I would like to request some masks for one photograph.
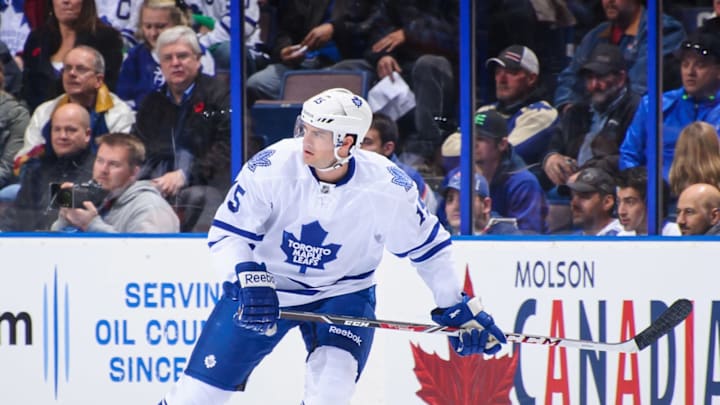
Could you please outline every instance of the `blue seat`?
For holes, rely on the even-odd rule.
[[[349,90],[366,98],[369,88],[369,76],[367,72],[344,70],[296,70],[286,72],[283,77],[283,84],[281,90],[281,100],[257,100],[250,110],[253,134],[264,139],[266,146],[276,142],[281,139],[293,136],[293,132],[296,120],[301,111],[303,102],[314,95],[328,89],[341,87]]]

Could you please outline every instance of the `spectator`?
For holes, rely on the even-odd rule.
[[[669,182],[673,196],[679,196],[682,191],[691,184],[703,183],[712,184],[720,188],[720,144],[715,127],[705,122],[697,121],[688,125],[681,131],[675,146],[673,161],[669,173]]]
[[[555,92],[555,106],[563,115],[569,105],[583,101],[585,97],[578,72],[586,63],[593,50],[600,43],[610,43],[618,46],[623,54],[626,63],[630,86],[632,91],[639,95],[645,94],[647,89],[647,79],[646,75],[648,50],[647,25],[647,13],[642,0],[602,0],[604,10],[607,21],[600,24],[586,34],[576,49],[570,63],[558,76],[558,85]],[[669,16],[663,15],[662,26],[662,35],[663,41],[662,52],[666,69],[666,85],[673,82],[673,75],[669,73],[673,66],[673,52],[681,43],[685,37],[685,33],[681,23]]]
[[[110,92],[105,83],[105,63],[102,54],[93,48],[83,45],[79,45],[68,52],[63,59],[62,80],[65,93],[52,100],[43,103],[37,107],[25,132],[23,148],[15,155],[14,167],[17,174],[28,159],[43,154],[55,154],[52,144],[48,142],[50,138],[50,126],[49,119],[55,109],[66,103],[73,103],[81,105],[90,112],[91,134],[103,134],[108,132],[129,131],[135,119],[135,114],[130,107],[114,94]],[[91,148],[95,151],[95,145],[91,141]]]
[[[508,129],[507,122],[495,111],[491,110],[484,112],[476,113],[474,119],[475,149],[474,157],[477,168],[490,181],[490,196],[495,210],[502,217],[517,218],[518,228],[526,233],[544,233],[546,229],[545,220],[548,209],[544,193],[536,177],[527,170],[523,161],[514,151],[508,140]]]
[[[517,227],[517,220],[514,218],[500,218],[497,213],[492,211],[492,200],[489,193],[489,188],[486,178],[480,174],[474,174],[472,215],[473,221],[473,235],[496,234],[519,234],[521,233]],[[444,190],[444,207],[446,219],[450,232],[455,235],[459,234],[461,221],[460,212],[460,191],[461,183],[460,179],[461,175],[459,168],[456,168],[448,174],[447,184]]]
[[[23,144],[23,134],[29,122],[29,115],[26,107],[7,92],[0,90],[0,202],[14,200],[19,186],[16,184],[18,179],[13,172],[13,161],[15,154],[19,151]],[[4,84],[4,72],[3,65],[0,63],[0,89],[2,89]]]
[[[705,121],[718,128],[720,120],[720,39],[716,35],[704,33],[696,33],[683,43],[679,51],[682,60],[681,67],[683,87],[665,92],[662,101],[663,154],[662,159],[663,177],[667,182],[677,139],[681,130],[690,123],[696,121]],[[650,108],[649,99],[645,95],[639,106],[620,149],[620,169],[647,164],[646,148],[647,140],[647,115]]]
[[[38,105],[59,95],[62,91],[60,76],[66,54],[77,45],[87,45],[100,51],[105,61],[104,79],[110,89],[114,89],[122,60],[123,43],[119,33],[98,18],[94,0],[84,0],[69,2],[62,0],[52,0],[52,7],[47,24],[31,31],[25,43],[23,54],[23,97],[32,113]]]
[[[125,49],[131,48],[138,44],[135,37],[142,0],[95,0],[97,9],[97,13],[101,20],[111,26],[119,32],[123,40]]]
[[[544,176],[540,176],[546,189],[565,184],[570,176],[577,172],[578,168],[593,160],[606,160],[607,166],[616,168],[620,146],[624,138],[626,130],[631,122],[640,99],[638,95],[628,89],[628,75],[624,60],[619,48],[610,44],[600,43],[595,48],[587,61],[578,72],[579,77],[583,78],[588,95],[587,99],[573,104],[561,118],[559,126],[555,130],[546,156],[543,161]]]
[[[378,153],[386,157],[401,168],[415,183],[418,189],[419,198],[423,201],[430,212],[435,213],[437,209],[437,200],[432,189],[426,184],[422,176],[413,168],[399,161],[395,153],[395,149],[398,141],[398,129],[396,123],[387,116],[375,112],[370,128],[365,136],[361,145],[362,149]]]
[[[134,132],[145,144],[147,151],[147,161],[138,179],[151,179],[160,192],[180,212],[181,232],[193,231],[195,225],[209,228],[209,223],[198,223],[202,214],[211,217],[230,183],[229,170],[230,153],[229,100],[229,88],[221,81],[201,73],[200,64],[201,50],[194,30],[184,26],[175,26],[162,32],[158,38],[155,50],[166,82],[159,92],[150,92],[139,108]],[[197,231],[205,232],[206,228]]]
[[[84,208],[59,208],[59,218],[52,224],[52,230],[59,231],[69,228],[89,232],[112,233],[174,233],[179,231],[179,222],[177,216],[150,181],[137,181],[137,177],[145,158],[145,148],[141,141],[133,135],[122,133],[110,133],[97,138],[98,148],[93,168],[93,178],[108,194],[99,208],[90,201],[83,202]],[[69,183],[63,187],[69,187],[73,185]]]
[[[55,153],[34,158],[27,162],[22,174],[20,189],[12,207],[4,211],[0,226],[1,231],[29,231],[48,230],[58,214],[58,209],[51,206],[50,184],[69,182],[82,183],[90,179],[92,174],[93,154],[90,145],[91,134],[89,113],[81,105],[69,103],[59,107],[53,112],[51,122],[51,143]]]
[[[720,192],[716,186],[709,184],[700,183],[688,186],[679,196],[677,207],[677,222],[683,236],[694,235],[720,235]]]
[[[3,89],[17,98],[21,98],[22,82],[22,58],[18,55],[14,57],[11,51],[4,42],[0,39],[0,63],[3,67],[4,71],[5,80]],[[2,25],[0,25],[0,32],[2,29]]]
[[[479,112],[494,109],[508,121],[509,129],[508,141],[512,144],[516,152],[530,167],[533,172],[542,170],[541,166],[542,160],[545,155],[552,133],[552,128],[558,117],[557,111],[546,101],[541,98],[542,91],[539,86],[539,75],[540,69],[538,60],[534,52],[527,47],[519,45],[512,45],[504,50],[496,57],[489,59],[485,64],[489,66],[494,65],[496,103],[480,107]]]
[[[584,169],[578,173],[574,180],[570,180],[567,184],[571,191],[571,206],[573,221],[573,225],[579,228],[582,235],[606,236],[614,236],[623,230],[618,220],[612,217],[615,201],[615,180],[606,172],[599,168],[592,167]]]
[[[137,109],[146,95],[152,91],[156,91],[161,88],[165,81],[158,62],[153,52],[158,37],[163,30],[175,26],[182,25],[189,26],[188,16],[179,8],[173,0],[144,0],[141,7],[137,33],[141,42],[129,50],[126,58],[122,64],[117,86],[117,93],[122,99],[127,101],[133,108]],[[203,52],[201,60],[202,72],[212,76],[215,71],[215,65],[212,56],[207,52]]]
[[[362,51],[365,47],[365,40],[370,29],[366,20],[380,0],[365,0],[352,2],[324,0],[315,2],[310,8],[306,0],[287,0],[278,10],[278,29],[271,55],[271,64],[247,78],[247,88],[248,104],[252,105],[257,99],[279,99],[283,75],[287,71],[297,69],[318,69],[328,67],[343,59],[358,58],[362,56]]]
[[[438,1],[401,0],[397,1],[382,1],[376,12],[371,31],[369,51],[366,56],[366,68],[375,73],[380,80],[395,73],[400,74],[414,93],[417,106],[398,121],[402,132],[409,135],[402,140],[400,160],[414,167],[424,175],[441,175],[439,153],[444,137],[456,129],[456,100],[457,86],[456,77],[458,57],[459,1]]]
[[[0,20],[3,24],[0,24],[0,39],[7,47],[12,58],[23,53],[23,48],[28,35],[30,31],[30,24],[24,13],[24,1],[3,1],[0,5]]]
[[[623,228],[618,234],[618,236],[625,236],[648,235],[647,202],[647,172],[645,167],[639,166],[622,171],[618,177],[616,193],[618,218]],[[676,223],[665,221],[661,233],[664,236],[680,236],[680,231]]]

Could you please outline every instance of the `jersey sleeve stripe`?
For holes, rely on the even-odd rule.
[[[212,226],[238,235],[255,241],[262,241],[264,237],[263,235],[259,235],[248,231],[243,230],[222,221],[216,219],[212,221]]]
[[[411,258],[410,260],[415,263],[419,263],[424,261],[430,258],[443,249],[451,245],[451,240],[449,237],[448,239],[436,245],[423,255],[417,258]]]
[[[276,291],[285,293],[301,295],[314,295],[320,292],[321,291],[311,290],[293,290],[277,289]]]
[[[219,239],[215,241],[212,241],[208,242],[208,247],[212,248],[214,245],[220,242],[228,237],[226,234],[225,236],[223,236]]]
[[[440,230],[440,225],[437,221],[429,237],[420,245],[405,252],[401,253],[396,253],[395,255],[400,258],[404,258],[413,252],[422,248],[432,242],[435,238]]]

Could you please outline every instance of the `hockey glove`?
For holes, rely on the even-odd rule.
[[[450,343],[458,354],[462,356],[473,354],[495,354],[501,349],[501,343],[506,343],[506,338],[503,332],[495,325],[492,317],[483,310],[483,305],[478,297],[470,299],[464,293],[462,302],[448,308],[436,308],[431,313],[433,321],[443,326],[463,328],[458,337],[449,337]]]
[[[244,262],[236,265],[236,272],[240,288],[238,295],[239,307],[234,319],[237,326],[252,330],[262,334],[268,334],[273,331],[279,315],[279,304],[273,275],[267,272],[265,265],[252,262]]]

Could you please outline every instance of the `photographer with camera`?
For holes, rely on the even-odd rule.
[[[79,184],[64,183],[54,198],[61,207],[58,218],[52,226],[52,231],[75,230],[105,233],[172,233],[179,232],[179,221],[176,214],[151,181],[137,181],[137,177],[145,160],[145,147],[137,137],[124,133],[110,133],[97,138],[98,148],[93,168],[93,180],[87,183]]]
[[[50,142],[56,154],[46,154],[32,158],[25,163],[21,174],[20,189],[13,206],[4,211],[0,223],[0,231],[47,231],[57,215],[57,209],[51,206],[51,184],[67,182],[87,182],[91,177],[94,157],[90,147],[91,130],[89,113],[85,108],[77,104],[69,103],[56,108],[51,117],[51,131]]]

